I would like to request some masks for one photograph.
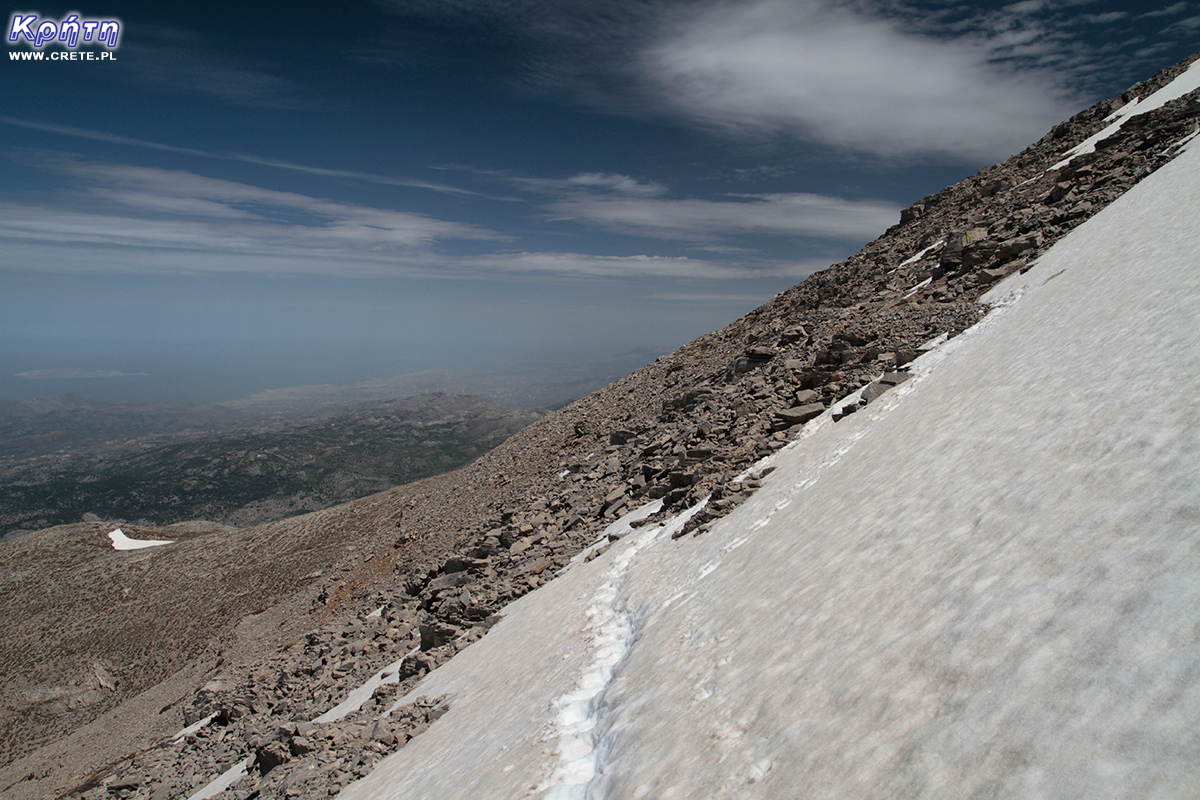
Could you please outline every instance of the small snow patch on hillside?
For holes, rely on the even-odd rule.
[[[172,544],[174,540],[139,540],[131,539],[119,528],[109,532],[108,537],[112,542],[113,548],[117,550],[132,550]]]
[[[1181,74],[1169,83],[1143,99],[1136,99],[1122,107],[1108,117],[1109,125],[1065,153],[1065,158],[1051,167],[1051,172],[1063,168],[1076,157],[1094,152],[1098,143],[1117,133],[1126,121],[1136,116],[1155,110],[1180,97],[1200,88],[1200,61],[1196,61]]]

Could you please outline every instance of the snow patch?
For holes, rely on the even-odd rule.
[[[1106,118],[1111,124],[1064,153],[1065,158],[1051,167],[1049,171],[1056,171],[1066,166],[1076,157],[1094,152],[1098,143],[1117,133],[1126,121],[1134,117],[1160,108],[1169,102],[1183,96],[1200,87],[1200,61],[1196,61],[1186,70],[1169,83],[1145,98],[1133,100]]]
[[[186,800],[209,800],[235,784],[247,775],[247,771],[253,759],[252,755],[239,762],[197,792],[189,796]]]
[[[370,699],[376,689],[380,686],[399,682],[398,673],[403,662],[407,658],[419,652],[419,646],[414,648],[373,676],[360,686],[350,692],[346,699],[326,712],[311,721],[317,724],[323,724],[337,721],[359,710],[366,701]]]
[[[1028,274],[1010,276],[988,292],[996,309],[966,332],[921,355],[910,366],[910,379],[835,425],[827,412],[756,469],[776,466],[757,492],[699,538],[670,540],[672,526],[636,530],[603,555],[520,599],[483,639],[428,676],[410,695],[453,695],[451,711],[343,793],[344,800],[501,800],[556,792],[562,798],[971,797],[1190,797],[1200,781],[1200,650],[1197,646],[1200,413],[1191,398],[1200,390],[1197,253],[1200,249],[1200,144],[1189,149],[1052,247]]]
[[[217,713],[213,713],[202,719],[184,728],[175,734],[172,738],[172,742],[178,741],[198,731],[207,725],[216,718]]]
[[[119,527],[107,534],[111,541],[113,549],[125,551],[172,544],[174,540],[137,540],[128,538]]]
[[[929,252],[934,249],[941,246],[945,243],[945,239],[940,239],[899,264],[898,266],[901,267],[914,263],[920,260]]]
[[[929,277],[918,283],[908,292],[904,295],[902,299],[907,299],[916,293],[921,289],[931,284],[932,282],[932,277]]]

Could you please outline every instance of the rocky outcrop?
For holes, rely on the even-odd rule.
[[[1187,62],[1118,98],[1085,110],[1015,157],[912,205],[897,224],[855,256],[811,277],[741,319],[536,423],[463,470],[325,512],[263,527],[261,536],[294,535],[316,525],[354,526],[362,550],[321,580],[309,599],[309,633],[264,660],[230,658],[179,704],[178,724],[212,717],[207,726],[107,765],[73,787],[84,798],[184,796],[248,758],[248,777],[230,790],[229,797],[325,797],[368,769],[376,758],[400,746],[440,712],[438,699],[427,699],[384,716],[392,698],[411,688],[421,676],[482,636],[507,603],[548,581],[582,551],[599,552],[605,529],[627,510],[657,499],[667,511],[709,500],[681,533],[679,547],[753,493],[761,478],[749,469],[758,459],[785,446],[816,415],[832,408],[835,420],[877,399],[906,378],[905,367],[932,338],[955,336],[983,316],[976,299],[997,279],[1024,268],[1057,240],[1169,159],[1200,120],[1200,101],[1194,93],[1128,122],[1116,141],[1053,171],[1065,151],[1103,127],[1105,117],[1123,102],[1150,92],[1180,72]],[[382,674],[387,679],[362,707],[335,722],[314,723],[364,681]],[[0,791],[15,792],[27,790],[0,781]],[[29,782],[31,788],[49,785],[48,777]]]

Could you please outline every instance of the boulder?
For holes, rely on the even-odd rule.
[[[820,397],[819,393],[811,389],[802,389],[795,392],[794,399],[796,406],[802,406],[818,402]]]
[[[609,441],[610,445],[623,445],[637,437],[634,432],[626,430],[617,430],[611,432],[609,435]]]
[[[879,380],[871,383],[865,388],[860,396],[862,404],[869,404],[892,388],[892,384],[885,384]]]
[[[291,759],[291,752],[281,741],[273,741],[262,745],[256,749],[256,762],[262,775],[265,775],[278,766],[285,763]]]
[[[752,362],[762,363],[771,360],[776,354],[775,349],[768,347],[756,346],[746,349],[745,356]]]
[[[954,271],[963,263],[964,251],[970,244],[980,242],[988,238],[988,228],[974,227],[966,231],[950,235],[939,257],[939,266],[949,271]]]
[[[894,386],[910,379],[911,374],[905,371],[890,371],[885,373],[879,380],[880,383],[890,386]]]
[[[440,622],[419,625],[420,639],[420,651],[426,651],[438,647],[451,641],[460,633],[460,629],[456,626]]]
[[[782,410],[775,412],[775,416],[788,425],[802,424],[817,417],[825,411],[825,407],[820,403],[812,403],[804,405]]]
[[[435,592],[458,587],[470,582],[472,578],[470,574],[464,571],[461,571],[441,576],[432,580],[426,585],[426,589],[430,591]]]
[[[290,740],[289,749],[292,756],[301,756],[306,754],[312,752],[315,748],[311,740],[303,736],[295,736]]]
[[[905,225],[922,216],[925,210],[925,203],[916,203],[909,207],[902,210],[900,217],[900,224]]]

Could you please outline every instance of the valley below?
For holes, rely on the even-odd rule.
[[[10,539],[32,530],[84,521],[164,525],[197,518],[238,527],[258,524],[334,505],[462,466],[545,414],[545,410],[513,411],[486,397],[435,393],[416,397],[367,402],[304,414],[249,415],[212,405],[153,407],[106,405],[74,396],[38,399],[0,410],[0,489],[0,536]]]

